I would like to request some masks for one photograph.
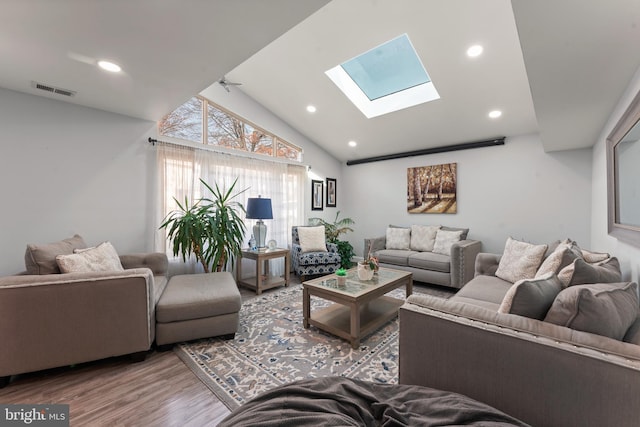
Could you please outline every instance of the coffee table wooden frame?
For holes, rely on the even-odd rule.
[[[397,316],[399,308],[405,301],[384,295],[389,291],[404,286],[406,287],[406,297],[411,295],[413,286],[412,273],[399,270],[394,270],[381,268],[380,271],[389,271],[399,274],[398,277],[385,283],[376,284],[372,281],[359,281],[355,273],[355,269],[349,270],[349,280],[365,285],[365,289],[355,292],[349,292],[321,285],[324,280],[337,277],[334,274],[303,282],[303,328],[308,328],[312,325],[332,334],[348,340],[354,349],[359,347],[361,339],[373,332],[392,319]],[[310,300],[311,296],[322,298],[336,303],[328,307],[316,310],[312,314]]]

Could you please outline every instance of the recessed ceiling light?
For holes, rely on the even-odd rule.
[[[317,111],[316,107],[312,105],[308,105],[306,108],[306,110],[310,113],[315,113]]]
[[[467,55],[470,57],[476,57],[482,54],[483,50],[483,47],[480,45],[473,45],[467,49]]]
[[[120,72],[122,68],[118,65],[114,63],[108,61],[100,60],[102,61],[98,61],[98,66],[103,69],[110,72]]]
[[[351,147],[355,147],[357,146],[357,142],[352,140],[348,142],[348,145]]]
[[[499,110],[494,110],[490,112],[489,112],[488,116],[493,119],[498,118],[502,115],[502,112]]]

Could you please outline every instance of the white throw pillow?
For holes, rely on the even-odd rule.
[[[548,247],[546,244],[540,245],[535,245],[525,242],[518,241],[509,237],[506,242],[504,252],[500,260],[495,276],[512,283],[516,282],[523,279],[530,279],[534,277],[542,261]]]
[[[433,251],[434,246],[437,232],[440,228],[440,226],[432,226],[412,225],[411,229],[410,246],[412,250],[419,251]]]
[[[111,243],[107,241],[102,243],[94,248],[84,249],[73,254],[67,255],[57,255],[56,261],[62,273],[86,272],[103,271],[124,271],[118,255],[115,249]]]
[[[464,230],[451,231],[440,229],[437,231],[434,245],[433,252],[445,255],[450,255],[453,244],[461,240],[461,236]]]
[[[390,249],[409,250],[411,241],[411,229],[407,228],[388,227],[386,233],[386,249]]]
[[[301,249],[302,247],[302,252],[327,252],[327,249],[325,239],[325,226],[314,226],[312,227],[298,227],[298,233]]]

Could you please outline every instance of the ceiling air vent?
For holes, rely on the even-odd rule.
[[[41,90],[56,94],[72,97],[76,95],[76,91],[60,88],[32,81],[31,83],[32,87]]]

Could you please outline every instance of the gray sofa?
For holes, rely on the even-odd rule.
[[[55,272],[55,262],[43,259],[52,255],[40,246],[27,251],[27,267],[31,272],[0,278],[0,311],[2,318],[0,329],[0,385],[6,385],[12,375],[74,364],[127,354],[135,355],[138,360],[143,358],[153,343],[155,332],[155,306],[167,282],[168,261],[165,254],[157,253],[124,255],[119,257],[124,271],[63,273]],[[85,245],[72,238],[64,241],[66,254]]]
[[[637,426],[640,419],[640,317],[638,313],[637,285],[633,283],[583,285],[572,283],[546,295],[533,293],[520,300],[510,290],[519,287],[495,276],[501,255],[480,253],[476,262],[476,276],[450,300],[413,294],[400,309],[399,364],[399,383],[416,384],[459,393],[488,404],[534,426],[618,426]],[[567,300],[560,295],[578,294],[584,300],[586,291],[600,287],[631,290],[622,292],[636,314],[628,316],[618,339],[576,329],[575,323],[569,327],[551,323],[554,314],[567,308]],[[504,308],[520,305],[520,309],[529,310],[546,298],[542,311],[531,317],[505,312]],[[560,272],[531,280],[557,284]],[[604,314],[604,324],[612,322],[629,309]],[[603,314],[586,310],[577,314],[572,319]],[[615,257],[606,268],[617,265]],[[509,293],[514,299],[504,298]],[[605,276],[596,274],[597,280]]]
[[[480,241],[467,239],[469,228],[441,227],[434,227],[447,232],[460,232],[460,239],[451,244],[451,248],[443,253],[436,252],[431,248],[435,242],[431,241],[431,245],[424,243],[430,237],[418,236],[417,230],[425,226],[415,226],[409,227],[388,226],[387,235],[365,239],[363,255],[369,254],[378,258],[380,266],[412,272],[414,280],[427,283],[457,288],[461,288],[473,277],[475,257],[481,251],[482,245]],[[388,238],[394,230],[409,230],[410,241],[389,246]],[[436,237],[432,235],[432,240]]]

